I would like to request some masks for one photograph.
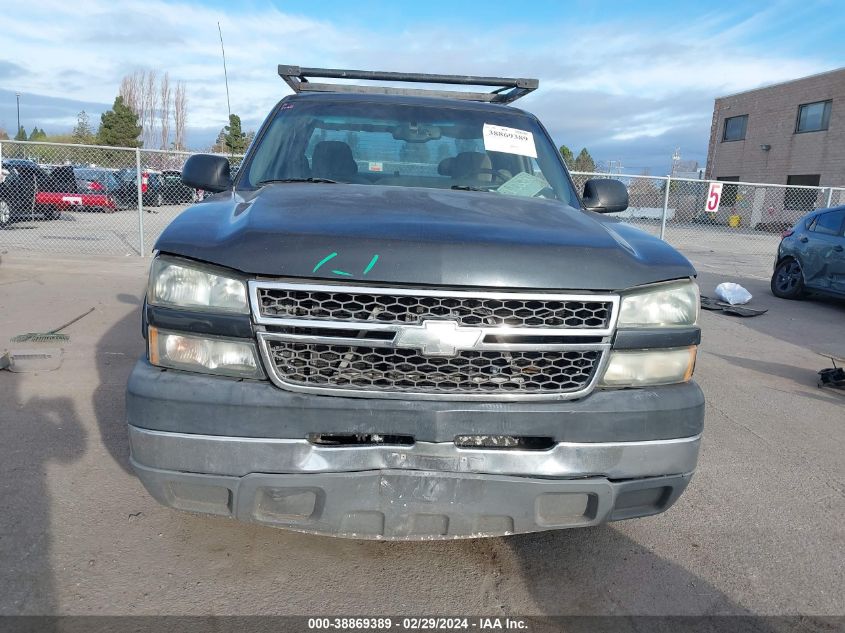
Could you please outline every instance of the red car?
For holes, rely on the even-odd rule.
[[[110,211],[116,210],[114,198],[106,191],[100,191],[96,189],[79,192],[73,166],[59,166],[46,169],[29,160],[11,159],[3,162],[3,178],[0,184],[0,227],[4,227],[14,222],[31,219],[36,215],[48,220],[59,219],[60,213],[73,207],[94,208]]]

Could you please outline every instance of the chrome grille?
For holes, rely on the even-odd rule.
[[[505,393],[567,393],[582,390],[590,383],[601,355],[601,350],[532,352],[510,352],[463,350],[450,357],[427,357],[415,350],[380,347],[303,343],[283,340],[266,340],[268,355],[278,375],[284,382],[302,386],[386,392],[447,394],[468,393],[500,394]]]
[[[459,291],[255,280],[250,282],[250,302],[264,364],[273,383],[288,390],[363,397],[470,400],[541,400],[578,398],[590,392],[602,371],[615,327],[620,298],[615,295],[514,292]]]
[[[328,291],[308,289],[258,287],[257,296],[261,317],[296,318],[349,322],[373,321],[378,323],[417,324],[430,319],[451,319],[463,326],[493,326],[549,328],[604,329],[609,325],[613,304],[609,301],[578,299],[545,299],[540,295],[529,299],[519,298],[488,298],[468,295],[415,295],[393,294],[385,288],[385,294],[372,294],[348,288],[338,291]]]

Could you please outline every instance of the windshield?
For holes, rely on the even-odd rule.
[[[239,188],[255,188],[272,181],[317,179],[344,183],[482,191],[496,194],[553,199],[574,206],[580,206],[553,145],[533,118],[520,113],[455,107],[348,101],[291,100],[283,103],[253,152],[238,184]]]

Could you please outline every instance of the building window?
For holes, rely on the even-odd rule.
[[[720,205],[729,206],[734,206],[737,201],[739,190],[739,185],[727,184],[723,186]],[[739,176],[730,176],[728,177],[718,177],[716,181],[729,182],[735,182],[739,181]]]
[[[802,188],[805,187],[818,187],[820,182],[820,175],[791,175],[787,177],[787,185],[792,185],[795,187],[788,187],[785,192],[784,199],[784,209],[805,212],[810,211],[818,206],[817,201],[819,194],[819,189]]]
[[[798,111],[798,116],[796,126],[796,133],[821,131],[828,130],[832,102],[831,100],[800,105]]]
[[[736,141],[745,139],[748,115],[742,115],[724,119],[725,122],[722,141]]]

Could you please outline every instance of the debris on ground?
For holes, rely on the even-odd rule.
[[[737,305],[732,305],[701,294],[700,299],[701,308],[706,310],[715,311],[719,311],[723,313],[735,316],[746,317],[758,316],[766,313],[769,309],[758,309]]]
[[[38,349],[36,350],[20,350],[6,351],[0,358],[0,370],[5,369],[14,373],[28,373],[44,371],[52,371],[60,367],[62,360],[62,349]]]
[[[728,282],[723,282],[716,286],[715,293],[720,300],[731,305],[742,305],[747,303],[751,300],[752,296],[750,292],[739,284]]]
[[[10,340],[15,343],[22,342],[33,342],[37,343],[46,342],[64,342],[70,340],[69,336],[59,332],[62,330],[75,323],[95,310],[94,306],[86,312],[78,316],[57,328],[48,332],[38,333],[28,333],[15,336]]]
[[[824,387],[836,389],[845,392],[845,368],[836,365],[838,360],[841,363],[845,363],[845,358],[840,357],[827,354],[820,354],[831,360],[833,367],[823,369],[817,372],[819,376],[818,387],[820,388]]]

